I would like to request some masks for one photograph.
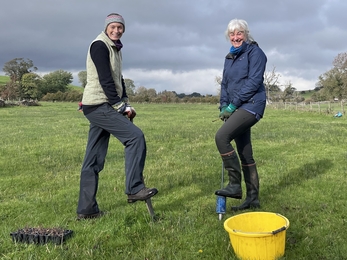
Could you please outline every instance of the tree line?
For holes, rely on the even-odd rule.
[[[279,101],[286,102],[311,102],[345,100],[347,99],[347,52],[336,55],[332,63],[333,67],[326,72],[320,75],[313,91],[313,94],[306,100],[302,95],[307,91],[296,91],[296,89],[290,81],[281,85],[279,79],[281,74],[276,73],[276,69],[274,66],[272,70],[266,72],[264,76],[264,82],[266,89],[268,101],[279,102]]]
[[[41,76],[36,73],[37,69],[32,60],[21,58],[16,58],[5,63],[3,69],[5,75],[9,76],[9,81],[5,84],[0,86],[0,97],[4,100],[40,100],[45,99],[48,94],[57,93],[67,93],[69,89],[68,87],[72,82],[73,78],[72,73],[62,70],[53,71],[41,77]],[[71,96],[76,96],[79,100],[82,93],[73,92],[68,94]]]
[[[83,89],[79,90],[75,89],[69,88],[69,84],[71,84],[73,79],[72,73],[61,70],[54,71],[42,76],[36,73],[37,69],[32,60],[21,58],[16,58],[5,63],[3,70],[8,77],[9,75],[9,81],[5,84],[0,86],[0,99],[5,100],[24,100],[47,101],[81,101],[83,92]],[[178,94],[174,91],[166,91],[158,92],[154,89],[148,89],[143,86],[136,87],[133,80],[129,79],[124,79],[127,93],[132,102],[154,102],[158,103],[179,102],[197,102],[218,103],[219,99],[217,96],[207,95],[206,96],[195,92],[189,95],[183,94]],[[87,81],[87,75],[86,71],[81,71],[77,74],[82,87],[85,88]]]
[[[147,88],[143,86],[136,87],[133,80],[125,78],[124,81],[126,89],[127,94],[131,102],[139,102],[162,103],[188,103],[186,102],[195,103],[197,102],[202,103],[219,103],[219,96],[207,95],[201,95],[200,93],[194,92],[190,94],[180,93],[173,91],[163,90],[165,91],[158,92],[153,88]],[[82,87],[85,87],[87,83],[87,71],[82,71],[77,74]]]
[[[79,91],[68,87],[73,81],[72,73],[62,70],[53,71],[43,76],[36,74],[37,68],[31,59],[16,58],[5,63],[3,70],[10,80],[5,84],[0,86],[0,98],[4,100],[70,101],[81,101],[83,90]],[[318,81],[315,86],[313,93],[307,101],[302,95],[306,91],[297,91],[290,81],[280,85],[280,74],[276,72],[276,66],[264,73],[264,83],[266,90],[268,102],[281,102],[324,101],[342,100],[347,99],[347,53],[340,53],[333,59],[333,68],[320,75]],[[152,88],[147,88],[143,86],[136,87],[133,80],[129,79],[124,79],[127,93],[132,102],[144,102],[165,103],[172,102],[177,103],[194,102],[215,104],[219,102],[219,93],[216,95],[202,95],[196,92],[188,95],[183,93],[177,93],[174,91],[166,91],[158,92]],[[83,89],[87,85],[87,71],[80,71],[77,75]],[[218,76],[215,78],[216,86],[220,86],[222,77]]]

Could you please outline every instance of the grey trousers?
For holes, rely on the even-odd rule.
[[[124,145],[125,155],[125,194],[134,194],[144,188],[143,177],[143,172],[146,156],[146,143],[144,135],[142,131],[125,117],[117,112],[108,104],[103,104],[94,111],[85,116],[90,121],[90,126],[87,146],[80,177],[80,188],[78,205],[77,210],[77,214],[91,214],[99,212],[96,196],[98,187],[99,172],[103,169],[108,148],[110,135],[114,136]],[[119,169],[115,169],[117,172]]]

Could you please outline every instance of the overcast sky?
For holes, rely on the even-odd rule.
[[[268,57],[267,72],[275,68],[280,75],[280,84],[286,84],[290,81],[297,90],[313,89],[320,75],[332,68],[333,59],[340,53],[347,52],[347,20],[346,16],[347,4],[346,0],[215,0],[97,0],[29,0],[12,0],[2,2],[0,10],[0,57],[1,75],[5,75],[2,69],[5,63],[15,58],[31,59],[41,75],[60,69],[74,73],[74,85],[80,85],[77,75],[79,71],[85,70],[86,54],[90,43],[104,28],[104,20],[109,13],[116,12],[124,16],[126,29],[122,38],[123,46],[123,76],[132,79],[137,87],[155,88],[157,92],[165,90],[189,94],[193,92],[204,94],[217,94],[218,87],[215,82],[215,77],[222,75],[224,59],[230,48],[230,43],[224,35],[228,22],[235,18],[247,20],[250,32]]]

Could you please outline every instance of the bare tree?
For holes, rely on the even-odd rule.
[[[147,89],[147,94],[150,99],[151,100],[155,99],[157,95],[157,93],[155,89],[154,88],[151,88]]]
[[[333,66],[339,70],[339,72],[344,73],[342,74],[347,74],[347,52],[343,53],[341,53],[336,56],[333,62]]]
[[[163,91],[159,93],[158,92],[158,96],[160,96],[160,97],[162,101],[162,102],[167,103],[174,102],[178,99],[177,98],[176,94],[172,91],[169,91],[165,90]]]
[[[217,91],[217,96],[220,97],[221,89],[222,77],[220,76],[216,76],[215,79],[216,85],[218,86]]]
[[[216,76],[215,79],[217,85],[220,86],[222,81],[222,77],[220,76]]]
[[[5,100],[14,100],[19,97],[20,87],[19,89],[19,84],[13,81],[8,81],[4,86],[0,86],[0,98]]]
[[[271,99],[270,96],[270,92],[275,93],[273,92],[278,92],[280,91],[279,84],[278,86],[280,74],[276,73],[276,68],[274,65],[271,71],[266,71],[264,74],[264,83],[266,90],[267,95],[267,99],[268,103]]]
[[[295,94],[296,88],[293,87],[291,82],[290,81],[285,84],[284,85],[284,89],[281,95],[281,98],[283,102],[287,102],[285,101],[290,100],[294,98],[295,98]]]

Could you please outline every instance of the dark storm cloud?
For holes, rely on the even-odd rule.
[[[214,78],[221,74],[224,58],[230,47],[230,43],[225,39],[224,32],[229,21],[234,18],[245,19],[249,24],[251,33],[268,57],[268,70],[275,66],[277,71],[283,75],[283,81],[292,81],[294,87],[301,89],[313,88],[318,76],[331,68],[333,59],[340,53],[347,51],[345,41],[347,34],[344,28],[347,2],[342,0],[294,1],[278,1],[274,0],[258,1],[215,1],[211,0],[189,1],[180,0],[172,1],[153,0],[111,1],[64,0],[56,1],[29,1],[12,0],[3,3],[0,12],[0,67],[13,58],[28,58],[32,60],[40,73],[45,73],[60,69],[72,72],[76,75],[79,71],[84,70],[87,50],[90,43],[104,28],[104,17],[111,12],[118,12],[125,18],[126,30],[122,38],[123,47],[123,68],[125,77],[133,79],[135,83],[150,88],[155,87],[159,92],[165,89],[179,92],[190,91],[215,94]],[[78,80],[75,76],[74,84],[78,84]]]

